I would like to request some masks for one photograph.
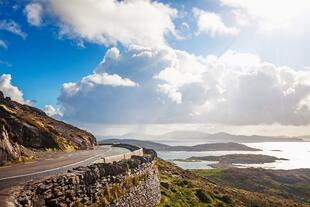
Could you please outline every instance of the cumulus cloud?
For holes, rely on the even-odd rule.
[[[225,24],[219,14],[213,12],[209,12],[196,8],[193,9],[194,17],[195,17],[197,21],[197,25],[198,29],[197,34],[205,33],[210,35],[211,36],[225,36],[236,35],[240,32],[238,28],[234,27],[230,27]]]
[[[0,76],[0,92],[1,90],[4,94],[4,96],[9,97],[13,100],[24,104],[27,103],[27,104],[31,104],[30,101],[26,101],[24,100],[22,91],[17,87],[13,85],[12,84],[11,82],[12,78],[10,74],[4,74]]]
[[[34,26],[40,26],[42,21],[42,11],[43,13],[42,5],[38,3],[31,3],[27,5],[26,6],[24,10],[25,14],[26,14],[28,23]]]
[[[54,117],[58,116],[62,116],[62,112],[60,108],[55,108],[54,106],[50,105],[45,105],[44,109],[42,110],[48,115]]]
[[[64,119],[78,120],[82,122],[107,123],[159,123],[192,122],[215,123],[247,125],[252,124],[267,124],[276,123],[290,125],[301,125],[310,123],[310,71],[297,71],[285,66],[278,66],[263,61],[256,55],[248,53],[240,53],[233,51],[228,51],[220,56],[210,55],[206,57],[201,57],[182,51],[169,48],[163,49],[156,49],[132,45],[121,53],[115,48],[108,51],[102,61],[94,70],[94,74],[99,76],[98,81],[85,81],[88,76],[76,83],[70,83],[64,84],[61,94],[58,100],[63,110]],[[103,85],[101,77],[105,74],[116,74],[123,79],[128,78],[134,83],[138,83],[140,87],[115,87],[111,84]]]
[[[113,74],[111,75],[107,73],[103,73],[99,74],[98,73],[94,73],[94,74],[84,77],[81,82],[83,84],[91,86],[96,85],[109,85],[115,87],[119,86],[130,87],[134,87],[138,86],[138,84],[127,78],[123,78],[116,74]]]
[[[268,32],[273,31],[278,29],[285,30],[288,32],[304,32],[304,25],[309,24],[309,12],[310,6],[309,1],[305,0],[288,1],[268,0],[252,0],[248,1],[240,0],[219,0],[223,6],[231,8],[237,19],[237,21],[240,25],[245,26],[253,25],[253,23],[258,25],[258,30],[261,31]]]
[[[60,29],[59,35],[66,36],[74,38],[81,39],[106,45],[115,44],[119,42],[126,45],[133,44],[138,44],[146,46],[158,47],[162,47],[166,45],[165,36],[171,34],[177,36],[175,29],[175,26],[172,20],[177,14],[176,10],[160,2],[147,0],[125,1],[108,0],[104,1],[98,0],[75,0],[73,5],[72,1],[55,0],[48,0],[47,7],[58,20]]]
[[[27,34],[21,30],[21,28],[19,24],[12,20],[0,20],[0,30],[4,30],[10,32],[19,36],[23,38],[24,39],[26,38]]]

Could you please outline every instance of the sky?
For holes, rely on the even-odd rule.
[[[0,89],[6,95],[19,102],[40,108],[53,117],[69,122],[86,129],[98,135],[115,135],[141,131],[152,134],[158,134],[176,130],[196,130],[213,133],[220,132],[227,132],[235,134],[251,134],[296,136],[310,134],[310,60],[308,56],[310,52],[310,3],[306,0],[192,0],[164,0],[160,1],[142,0],[72,0],[68,1],[56,0],[0,0]]]

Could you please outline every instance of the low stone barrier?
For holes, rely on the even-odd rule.
[[[93,162],[94,163],[111,163],[119,161],[125,159],[129,159],[133,156],[135,155],[136,156],[142,156],[144,155],[143,151],[144,150],[139,148],[139,149],[123,154],[110,156],[102,158],[99,159]],[[117,147],[119,147],[118,145]]]
[[[158,171],[156,161],[154,154],[146,154],[142,156],[138,156],[127,153],[121,156],[109,157],[109,162],[103,163],[98,163],[85,167],[79,167],[60,175],[36,182],[31,182],[21,187],[19,191],[14,193],[12,201],[15,206],[106,206],[110,207],[115,206],[152,207],[158,204],[160,200],[160,184],[158,176]],[[132,153],[143,154],[142,148],[141,150],[130,152]],[[121,161],[111,163],[114,158],[116,160],[121,159]],[[123,160],[127,156],[131,156],[131,159]]]

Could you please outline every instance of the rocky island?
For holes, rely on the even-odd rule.
[[[214,164],[210,164],[210,166],[218,168],[224,168],[233,167],[234,164],[259,164],[270,163],[274,162],[278,160],[288,160],[284,158],[279,158],[272,156],[260,154],[227,154],[229,155],[215,156],[207,156],[195,157],[195,156],[184,159],[177,159],[174,161],[184,161],[188,162],[205,161],[218,161],[218,163]]]

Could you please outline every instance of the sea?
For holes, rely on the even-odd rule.
[[[215,161],[202,161],[192,162],[172,161],[175,159],[184,159],[188,158],[192,156],[211,156],[209,155],[217,156],[231,154],[262,154],[267,155],[274,156],[278,158],[285,158],[289,160],[280,160],[272,163],[258,164],[246,164],[232,163],[236,167],[242,168],[253,167],[258,167],[268,169],[282,169],[286,170],[295,169],[306,168],[310,168],[310,142],[261,142],[259,143],[241,143],[253,148],[261,149],[263,151],[207,151],[197,152],[181,151],[169,152],[159,151],[158,156],[163,159],[168,160],[173,162],[180,167],[184,169],[212,169],[211,164],[218,163]]]

